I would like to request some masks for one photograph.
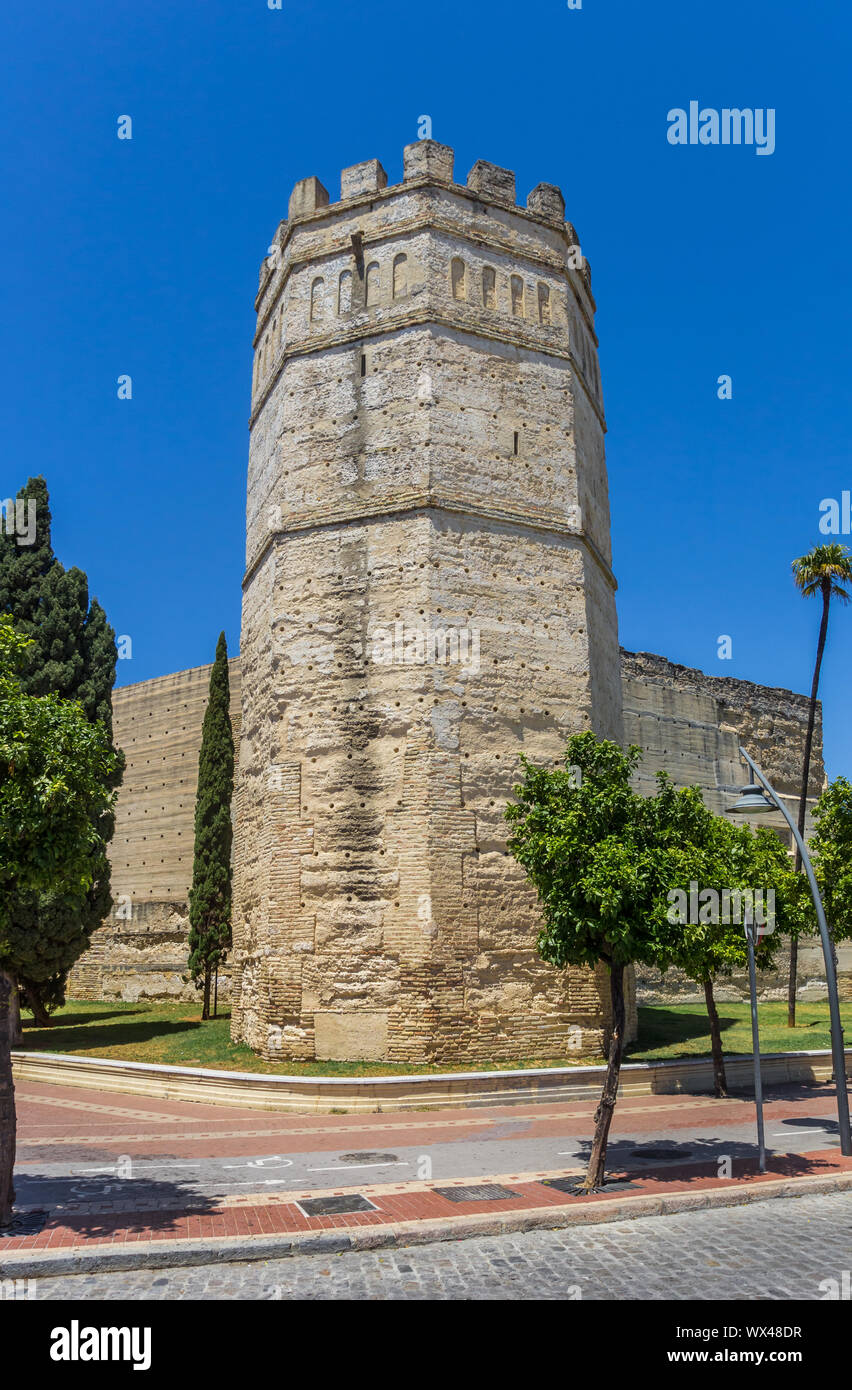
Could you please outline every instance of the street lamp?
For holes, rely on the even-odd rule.
[[[753,773],[755,781],[745,787],[737,803],[729,809],[729,814],[753,815],[781,812],[789,826],[806,872],[818,920],[825,965],[830,1017],[833,1068],[836,1088],[841,1152],[846,1156],[852,1155],[852,1139],[846,1078],[845,1052],[839,1005],[833,948],[817,883],[803,839],[788,809],[746,750],[741,746],[738,751]],[[756,1028],[756,1010],[753,1004],[753,1024]]]

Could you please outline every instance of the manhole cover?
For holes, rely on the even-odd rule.
[[[17,1237],[39,1233],[43,1228],[47,1220],[48,1214],[47,1210],[35,1210],[14,1215],[10,1225],[0,1228],[0,1238],[7,1237]]]
[[[343,1154],[339,1156],[339,1161],[349,1163],[395,1163],[399,1161],[397,1155],[389,1153],[371,1152],[353,1152]]]
[[[296,1203],[305,1216],[326,1216],[348,1214],[379,1210],[374,1204],[360,1194],[303,1199]]]
[[[482,1184],[480,1185],[445,1187],[437,1187],[432,1190],[453,1202],[502,1200],[515,1198],[520,1195],[497,1184]]]
[[[660,1148],[649,1148],[632,1151],[632,1157],[660,1161],[668,1161],[689,1158],[692,1151],[685,1149],[679,1150]]]

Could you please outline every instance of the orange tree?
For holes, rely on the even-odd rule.
[[[606,965],[609,974],[611,1009],[605,1080],[596,1114],[591,1154],[582,1192],[596,1191],[605,1183],[606,1148],[615,1104],[625,1038],[624,971],[636,961],[664,970],[676,959],[680,928],[669,920],[667,890],[689,881],[695,868],[692,847],[661,835],[659,797],[641,797],[630,784],[641,753],[635,745],[626,750],[587,731],[568,740],[564,769],[547,770],[522,759],[525,777],[514,789],[517,800],[507,805],[506,816],[512,828],[509,849],[536,887],[544,916],[537,943],[540,957],[557,967]]]

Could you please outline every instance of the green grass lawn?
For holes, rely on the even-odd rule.
[[[230,1010],[220,1010],[218,1018],[200,1022],[200,1005],[144,1001],[138,1003],[70,1001],[53,1015],[54,1021],[49,1028],[36,1028],[25,1010],[23,1014],[23,1050],[64,1053],[114,1059],[271,1074],[307,1076],[371,1076],[424,1074],[471,1069],[464,1066],[322,1061],[269,1063],[256,1056],[249,1048],[230,1041]],[[521,1069],[544,1066],[583,1065],[583,1057],[569,1057],[506,1063],[496,1060],[486,1065],[477,1065],[477,1070]]]
[[[710,1055],[710,1043],[706,1011],[702,1003],[639,1007],[639,1040],[628,1048],[628,1061],[661,1061],[676,1058]],[[797,1003],[797,1023],[794,1029],[787,1028],[787,1000],[758,1004],[761,1053],[830,1049],[829,1011],[827,1002]],[[724,1051],[729,1054],[752,1052],[751,1005],[744,1003],[718,1003]],[[852,1003],[841,1004],[841,1017],[847,1037],[852,1029]]]
[[[425,1074],[467,1069],[463,1066],[339,1062],[265,1062],[247,1048],[229,1041],[230,1012],[226,1011],[202,1025],[198,1003],[69,1001],[55,1016],[50,1028],[36,1028],[25,1012],[23,1049],[98,1057],[271,1074],[358,1076]],[[627,1051],[626,1061],[655,1061],[710,1055],[706,1014],[701,1003],[639,1008],[640,1037]],[[786,1002],[760,1004],[761,1051],[773,1052],[830,1048],[827,1003],[799,1004],[797,1028],[786,1028]],[[727,1053],[751,1052],[750,1010],[747,1003],[719,1004],[724,1045]],[[476,1070],[516,1069],[578,1065],[590,1060],[571,1055],[516,1062],[495,1061]],[[852,1003],[842,1007],[844,1027],[852,1032]]]

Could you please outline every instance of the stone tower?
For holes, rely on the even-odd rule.
[[[403,182],[392,187],[375,159],[344,170],[336,204],[315,177],[297,184],[262,271],[257,302],[241,652],[243,714],[238,778],[234,929],[234,1036],[269,1058],[371,1058],[402,1062],[545,1058],[600,1044],[608,988],[593,972],[552,970],[534,952],[540,913],[522,871],[506,853],[505,803],[519,774],[518,753],[553,765],[571,733],[586,728],[621,741],[621,695],[600,384],[590,277],[558,188],[542,183],[517,207],[513,172],[479,160],[463,185],[453,181],[453,151],[430,140],[405,149]]]

